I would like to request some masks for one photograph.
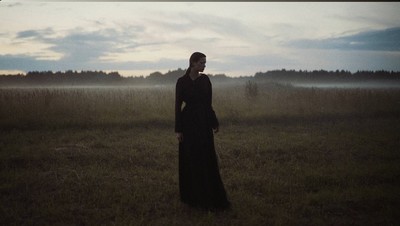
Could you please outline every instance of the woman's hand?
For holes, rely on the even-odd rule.
[[[216,128],[213,128],[214,133],[218,133],[219,131],[219,127],[214,127]]]
[[[176,133],[176,136],[179,142],[183,142],[183,134],[181,133]]]

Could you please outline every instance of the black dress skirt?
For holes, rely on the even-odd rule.
[[[179,143],[179,188],[181,201],[192,206],[208,209],[227,209],[230,205],[220,175],[214,144],[213,129],[219,126],[217,118],[211,104],[212,96],[212,88],[211,83],[207,75],[202,74],[193,81],[188,74],[179,78],[176,85],[175,124],[175,132],[183,133],[183,141]],[[183,101],[185,105],[182,111],[182,107]]]

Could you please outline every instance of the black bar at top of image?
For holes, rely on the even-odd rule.
[[[117,0],[113,1],[109,0],[28,0],[23,0],[19,1],[18,0],[14,1],[7,1],[7,3],[24,2],[143,2],[141,3],[150,2],[217,2],[244,2],[242,3],[249,2],[269,2],[271,3],[298,2],[310,3],[315,2],[379,2],[377,1],[353,0],[352,1],[340,0],[334,0],[336,1],[328,0],[324,1],[308,0],[301,1],[295,0],[283,0],[279,1],[275,0],[267,1],[269,0],[251,0],[247,1],[239,0],[195,0],[192,1],[188,0],[146,0],[148,1],[141,0]],[[390,1],[378,1],[383,3],[386,2],[399,2],[399,0],[394,0]],[[2,0],[0,0],[1,3]]]

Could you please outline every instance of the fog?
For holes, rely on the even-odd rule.
[[[312,88],[333,89],[331,88],[352,89],[358,88],[361,89],[400,89],[400,82],[396,81],[391,81],[393,82],[387,81],[371,82],[365,81],[367,82],[345,82],[339,83],[341,82],[320,83],[289,83],[295,87]]]

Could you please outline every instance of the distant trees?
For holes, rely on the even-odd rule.
[[[102,71],[78,71],[68,70],[64,72],[59,71],[55,72],[49,71],[31,71],[22,76],[22,74],[16,75],[0,75],[0,86],[13,85],[128,85],[159,84],[170,84],[175,83],[177,79],[185,73],[185,70],[178,68],[177,70],[169,71],[163,75],[161,72],[154,72],[146,77],[123,77],[117,72],[111,72],[107,73]]]
[[[25,77],[26,80],[31,83],[49,84],[68,83],[78,84],[99,83],[108,83],[113,82],[120,81],[122,78],[118,72],[112,72],[108,73],[101,71],[83,71],[79,72],[70,70],[66,70],[68,71],[62,72],[58,71],[54,73],[51,71],[32,71],[27,73]]]
[[[307,81],[313,81],[318,82],[322,81],[326,82],[357,80],[380,79],[378,80],[387,79],[393,79],[400,80],[400,72],[388,71],[358,71],[354,73],[344,70],[329,71],[323,70],[315,70],[311,71],[303,70],[298,71],[281,69],[282,70],[276,70],[265,72],[257,72],[254,77],[257,79],[266,79],[278,81],[282,80],[294,82]]]
[[[185,74],[185,69],[178,68],[177,70],[171,70],[164,74],[160,72],[154,72],[146,77],[122,77],[117,71],[108,73],[101,71],[79,71],[68,70],[64,72],[59,71],[55,72],[49,71],[30,71],[25,75],[21,74],[15,75],[0,75],[0,86],[15,85],[132,85],[155,84],[174,84],[178,78]],[[400,72],[379,70],[381,71],[358,71],[354,73],[344,70],[327,71],[325,70],[315,70],[311,71],[303,70],[298,71],[282,69],[263,72],[257,72],[254,76],[243,78],[242,77],[236,78],[229,77],[224,74],[209,75],[213,82],[237,81],[243,79],[251,79],[267,81],[291,83],[300,82],[334,82],[368,80],[395,80],[400,81]]]
[[[167,73],[163,74],[160,72],[154,72],[149,75],[146,79],[151,82],[162,83],[160,84],[171,83],[175,83],[179,77],[183,76],[184,75],[186,71],[180,68],[177,68],[179,69],[173,71],[169,70]]]
[[[113,84],[121,82],[124,78],[117,72],[112,72],[108,73],[101,71],[76,71],[68,70],[64,72],[56,71],[58,72],[46,71],[32,71],[28,72],[25,76],[21,75],[15,76],[16,75],[0,76],[0,82],[4,85],[15,85],[19,84],[26,85],[77,85],[100,84]]]

